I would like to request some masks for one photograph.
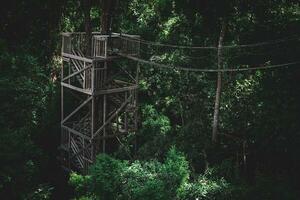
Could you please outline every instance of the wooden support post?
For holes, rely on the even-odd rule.
[[[107,58],[108,52],[107,54],[108,47],[107,43],[108,45],[108,39],[105,40],[104,53],[104,57]]]
[[[106,103],[107,105],[106,98],[106,94],[104,94],[103,97],[103,124],[107,123],[106,122],[106,105],[107,107]],[[102,146],[103,144],[103,153],[107,152],[106,151],[106,141],[104,137],[103,141]],[[103,135],[105,138],[106,134],[106,128],[104,125],[103,131]]]
[[[70,161],[71,157],[71,150],[70,152],[71,144],[71,134],[69,130],[68,132],[68,167],[70,170],[71,166],[71,159]]]
[[[71,72],[70,63],[68,61],[68,76],[70,76]],[[71,79],[68,79],[68,83],[71,84]],[[63,80],[63,79],[62,78],[62,80]]]
[[[128,128],[128,122],[127,115],[128,111],[126,110],[125,109],[124,118],[124,128],[127,132]],[[124,100],[125,102],[128,97],[126,96],[128,95],[126,91],[125,94],[125,98]]]
[[[93,137],[95,125],[95,115],[94,117],[95,111],[95,98],[94,94],[95,88],[95,79],[94,81],[95,73],[94,75],[95,71],[95,62],[92,63],[91,74],[91,85],[92,97],[91,114],[91,136]]]
[[[63,106],[64,98],[64,87],[61,83],[61,121],[64,120],[64,104]],[[61,76],[61,78],[62,80],[64,75],[63,74],[63,65],[62,63]]]

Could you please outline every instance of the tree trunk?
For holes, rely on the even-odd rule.
[[[213,121],[212,130],[212,142],[215,143],[217,142],[218,126],[219,116],[220,100],[221,96],[222,78],[222,72],[218,72],[217,77],[217,85],[215,102],[214,111]],[[218,62],[217,60],[218,69],[222,69],[223,63],[222,54],[222,50],[223,42],[226,30],[226,26],[227,26],[226,22],[223,20],[222,19],[221,31],[219,37],[218,45],[217,56]]]
[[[86,41],[86,56],[91,56],[91,44],[92,36],[91,19],[90,15],[91,5],[91,0],[82,0],[84,9],[84,15],[85,25]]]
[[[109,34],[111,30],[110,31],[111,26],[114,9],[116,6],[116,4],[117,0],[100,0],[102,10],[101,19],[101,34]]]

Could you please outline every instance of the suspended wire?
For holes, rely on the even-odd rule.
[[[141,42],[139,43],[155,46],[159,46],[175,48],[188,49],[212,49],[216,50],[218,48],[216,47],[200,47],[184,46],[180,45],[164,44],[161,43],[145,40],[137,38],[132,38],[126,37],[122,35],[121,38],[129,41],[136,42]]]
[[[268,69],[279,68],[300,64],[300,61],[293,62],[281,64],[265,66],[256,67],[246,68],[237,68],[217,69],[199,69],[184,67],[174,66],[163,64],[153,62],[142,59],[132,56],[126,54],[118,53],[119,55],[138,62],[151,65],[160,68],[175,69],[177,70],[195,72],[210,72],[214,73],[219,72],[233,72],[246,71],[255,70]]]
[[[162,43],[145,40],[138,38],[132,38],[121,35],[120,37],[125,40],[131,41],[134,42],[139,42],[143,44],[155,46],[159,46],[166,47],[182,49],[210,49],[217,50],[218,48],[219,47],[209,46],[206,47],[202,46],[186,46],[180,45],[166,44],[162,44]],[[299,36],[296,36],[292,37],[288,37],[276,40],[265,42],[256,43],[243,45],[226,45],[222,46],[222,49],[231,48],[239,48],[254,47],[263,46],[281,43],[286,41],[299,40],[300,38]]]
[[[282,54],[282,46],[283,44],[285,48],[287,44],[277,43],[278,44],[272,43],[275,45],[269,46],[259,46],[255,48],[251,49],[245,49],[243,48],[239,49],[227,48],[229,49],[224,49],[224,54],[228,55],[229,51],[231,55],[230,54],[229,59],[236,58],[243,56],[247,56],[262,55],[260,56],[267,55],[274,55],[274,52],[278,54]],[[184,59],[197,60],[205,60],[209,59],[214,51],[210,52],[208,51],[204,51],[200,53],[198,52],[191,53],[194,50],[188,51],[190,49],[183,49],[182,48],[182,52],[178,52],[179,56],[180,56]],[[161,49],[157,49],[157,47],[148,45],[144,45],[144,47],[139,49],[140,53],[144,55],[150,55],[157,54],[158,51],[159,53],[160,54],[165,54],[166,50]],[[181,51],[179,48],[178,51]],[[295,43],[292,44],[295,45]],[[195,56],[190,56],[193,55]]]
[[[278,44],[283,42],[295,40],[299,40],[300,38],[299,36],[296,36],[292,37],[288,37],[276,40],[275,40],[264,42],[250,44],[240,45],[226,45],[221,48],[239,48],[254,47],[270,45],[274,44]]]
[[[187,59],[198,60],[202,60],[206,58],[206,59],[211,55],[202,55],[197,57],[195,56],[190,56],[185,54],[181,54],[183,55],[179,55]],[[151,55],[151,53],[149,53],[149,50],[145,50],[141,48],[140,51],[140,53],[142,53],[146,55]],[[150,50],[152,50],[151,48]]]

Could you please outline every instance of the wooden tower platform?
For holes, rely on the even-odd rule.
[[[61,158],[63,166],[67,169],[86,173],[89,165],[93,163],[97,154],[113,151],[110,146],[115,138],[128,133],[134,133],[137,128],[137,105],[138,69],[137,65],[128,67],[122,66],[122,54],[137,56],[139,55],[140,43],[136,39],[140,36],[114,33],[110,35],[102,35],[96,32],[92,33],[92,40],[91,51],[87,51],[86,42],[86,36],[84,32],[78,32],[74,33],[62,33],[62,58],[63,62],[61,70]],[[86,52],[91,52],[90,56],[86,56]],[[133,40],[125,40],[122,38],[129,38]]]

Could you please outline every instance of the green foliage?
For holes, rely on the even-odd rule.
[[[88,186],[91,185],[92,181],[90,176],[83,176],[78,174],[74,172],[73,171],[70,175],[69,182],[70,185],[74,187],[76,192],[78,195],[82,195],[85,194],[86,191],[89,191]]]
[[[106,155],[99,155],[90,170],[90,175],[85,177],[80,175],[72,174],[70,181],[79,196],[86,195],[94,195],[100,199],[129,199],[133,200],[146,199],[155,199],[157,200],[162,199],[169,200],[176,198],[178,193],[186,182],[188,181],[190,172],[188,168],[188,163],[182,153],[178,152],[173,147],[168,153],[164,162],[162,163],[155,160],[141,162],[137,161],[130,163],[114,159]],[[81,192],[85,189],[85,193]]]
[[[42,185],[38,185],[37,189],[35,189],[35,191],[25,197],[25,200],[50,200],[51,198],[51,194],[53,189],[54,188],[46,184],[40,184]]]
[[[91,180],[93,184],[92,185],[92,191],[101,199],[109,199],[113,200],[117,198],[119,189],[121,187],[120,176],[121,173],[123,169],[126,165],[126,162],[124,162],[114,159],[111,157],[107,155],[99,155],[96,159],[95,164],[90,168]]]
[[[1,23],[0,60],[0,108],[1,112],[0,117],[0,157],[1,161],[0,172],[0,196],[9,199],[49,199],[52,191],[51,187],[43,184],[42,178],[47,176],[41,174],[43,165],[46,163],[47,157],[43,151],[45,147],[40,148],[40,142],[53,127],[45,131],[46,126],[57,119],[49,118],[54,112],[49,109],[52,104],[52,98],[55,97],[55,84],[52,79],[51,73],[52,69],[48,64],[49,58],[49,50],[53,48],[50,44],[45,48],[48,37],[52,30],[47,29],[47,34],[43,34],[44,28],[42,25],[37,29],[33,28],[37,22],[37,18],[26,21],[26,8],[20,7],[15,8],[17,12],[10,17],[5,15],[6,12],[11,12],[12,7],[8,7],[3,13],[6,18],[6,26]],[[31,31],[14,31],[20,33],[11,40],[12,32],[11,26],[14,24],[16,28],[28,24],[26,28],[31,27]],[[32,5],[33,1],[26,1],[27,6]],[[22,21],[22,24],[15,24],[17,21]],[[46,6],[50,2],[43,2]],[[52,22],[55,23],[55,18],[52,18]],[[39,7],[39,11],[45,8]],[[43,35],[42,40],[39,35]],[[33,13],[34,7],[31,7]],[[19,20],[21,14],[22,20]],[[45,16],[41,16],[40,20]]]
[[[209,178],[207,178],[205,174],[199,177],[195,182],[185,184],[181,190],[180,197],[180,199],[185,200],[192,200],[196,199],[203,200],[212,200],[219,199],[217,200],[226,199],[233,199],[231,195],[230,194],[229,184],[223,179],[216,179],[216,180]]]
[[[142,113],[142,115],[144,120],[142,124],[144,134],[151,135],[159,135],[166,136],[168,132],[169,132],[171,128],[169,119],[165,116],[158,113],[152,105],[147,105],[143,108]]]
[[[157,111],[152,105],[145,105],[142,109],[142,118],[144,119],[142,123],[142,127],[139,134],[143,137],[140,141],[141,146],[138,153],[144,157],[153,157],[153,153],[154,154],[158,156],[162,154],[160,153],[165,150],[166,139],[171,130],[170,121],[166,116],[158,112]]]
[[[130,163],[114,159],[106,155],[98,155],[96,163],[92,166],[90,175],[84,176],[72,174],[70,178],[70,183],[75,189],[78,196],[86,198],[104,199],[135,200],[158,200],[162,199],[166,200],[179,199],[187,200],[200,199],[233,199],[235,188],[228,183],[224,178],[219,178],[215,173],[213,169],[208,169],[205,174],[201,175],[194,181],[190,181],[190,172],[187,160],[183,154],[179,152],[173,147],[168,152],[164,162],[159,162],[155,160],[145,161],[136,161]]]
[[[122,175],[122,183],[124,184],[122,187],[122,193],[119,199],[130,199],[134,200],[145,199],[147,200],[154,199],[156,200],[165,198],[164,189],[164,185],[163,181],[159,177],[161,168],[161,164],[156,161],[154,161],[143,163],[138,162],[140,161],[136,161],[127,167]]]
[[[1,151],[0,156],[3,164],[0,168],[1,180],[0,186],[6,191],[13,190],[11,191],[19,190],[19,193],[11,193],[6,195],[18,196],[31,190],[39,180],[38,174],[41,166],[40,163],[42,152],[33,141],[40,136],[38,130],[45,119],[49,103],[49,94],[52,93],[52,84],[46,76],[47,72],[46,68],[42,67],[36,58],[24,52],[18,52],[16,55],[5,52],[0,55],[0,61],[2,66],[0,80],[1,113],[0,120],[0,140],[1,142],[0,147]],[[43,190],[43,195],[48,195]]]
[[[172,147],[167,154],[167,156],[164,165],[162,169],[162,177],[164,184],[167,189],[165,192],[166,196],[171,197],[178,193],[178,189],[179,191],[183,185],[188,182],[190,174],[188,163],[185,157],[182,153],[175,151],[177,150],[173,147]],[[174,199],[176,197],[174,197],[170,199]]]
[[[141,126],[138,133],[138,145],[137,160],[131,163],[118,160],[108,156],[99,156],[88,177],[71,174],[70,183],[75,189],[79,199],[203,199],[296,199],[299,194],[296,187],[299,179],[300,112],[299,69],[290,67],[263,71],[227,73],[223,74],[219,130],[219,142],[217,147],[211,145],[211,126],[215,89],[216,74],[198,73],[186,73],[174,69],[162,70],[143,65],[140,77]],[[61,44],[59,33],[63,31],[84,31],[84,23],[82,1],[60,0],[43,1],[31,0],[16,3],[12,1],[0,7],[1,16],[0,25],[0,151],[0,197],[6,199],[49,199],[52,192],[52,184],[41,184],[58,175],[48,170],[56,162],[59,127],[58,78],[58,63],[52,64],[53,54],[59,54]],[[225,35],[225,45],[249,44],[294,36],[299,32],[300,11],[298,1],[233,1],[127,0],[120,2],[112,24],[114,31],[121,31],[125,33],[140,34],[143,39],[164,43],[194,46],[216,46],[220,31],[220,18],[227,19],[228,29]],[[299,60],[299,38],[270,45],[247,48],[224,48],[224,68],[248,67],[290,62]],[[147,52],[146,45],[141,45],[141,56],[153,61],[178,66],[214,68],[217,60],[215,50],[190,50],[156,47]],[[91,18],[94,31],[99,30],[101,11],[97,2],[92,0]],[[175,144],[185,155],[173,150],[167,150]],[[206,169],[207,163],[212,168]]]

